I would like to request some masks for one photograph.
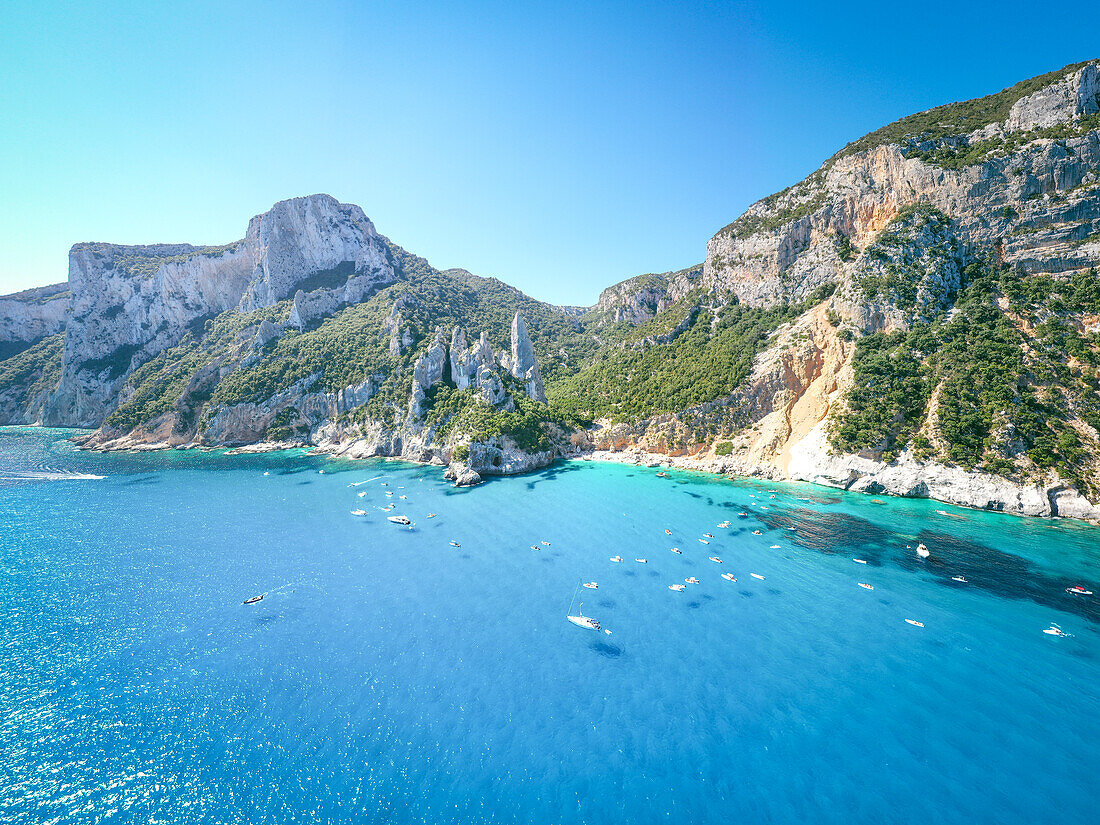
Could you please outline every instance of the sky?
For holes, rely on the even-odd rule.
[[[994,92],[1025,78],[1100,55],[1095,26],[1071,26],[1063,14],[1020,2],[895,4],[502,2],[435,3],[311,2],[5,2],[0,7],[0,293],[66,280],[68,248],[77,242],[222,244],[243,237],[249,218],[285,198],[324,192],[362,207],[381,233],[440,268],[460,267],[513,284],[536,298],[562,304],[591,305],[603,288],[633,275],[684,268],[703,260],[707,239],[756,200],[804,178],[844,144],[905,114]]]

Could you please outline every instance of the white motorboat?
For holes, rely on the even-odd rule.
[[[395,516],[388,516],[387,520],[393,523],[398,524],[404,525],[408,526],[412,524],[411,520],[407,516],[401,515]]]

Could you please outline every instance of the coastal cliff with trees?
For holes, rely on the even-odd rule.
[[[268,444],[305,445],[352,456],[385,455],[448,465],[459,483],[474,483],[484,474],[525,472],[566,456],[595,451],[716,471],[806,480],[868,492],[918,496],[1026,514],[1100,517],[1100,117],[1100,63],[1091,61],[1027,80],[988,97],[947,105],[902,119],[851,143],[804,180],[757,203],[710,239],[702,265],[632,278],[607,289],[589,309],[546,305],[502,283],[458,269],[440,270],[379,234],[361,209],[322,194],[284,201],[250,221],[243,240],[223,246],[78,244],[71,249],[68,283],[0,298],[0,421],[90,428],[85,445],[104,449]]]

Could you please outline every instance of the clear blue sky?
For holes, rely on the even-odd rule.
[[[0,293],[66,279],[67,249],[76,241],[224,243],[242,237],[249,218],[283,198],[323,191],[362,206],[381,232],[440,267],[458,266],[503,279],[539,298],[561,303],[591,304],[602,287],[635,274],[679,268],[702,260],[708,238],[755,200],[804,177],[843,144],[891,120],[941,103],[991,93],[1026,77],[1100,54],[1095,26],[1073,24],[1060,9],[1019,2],[894,4],[698,3],[470,3],[266,2],[82,3],[6,0],[0,9]]]

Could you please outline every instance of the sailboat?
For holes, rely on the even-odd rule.
[[[588,617],[583,614],[583,603],[580,604],[577,615],[572,615],[571,612],[573,604],[579,591],[579,585],[574,594],[567,616],[567,620],[577,626],[585,629],[596,630],[600,630],[601,626],[598,620]]]

